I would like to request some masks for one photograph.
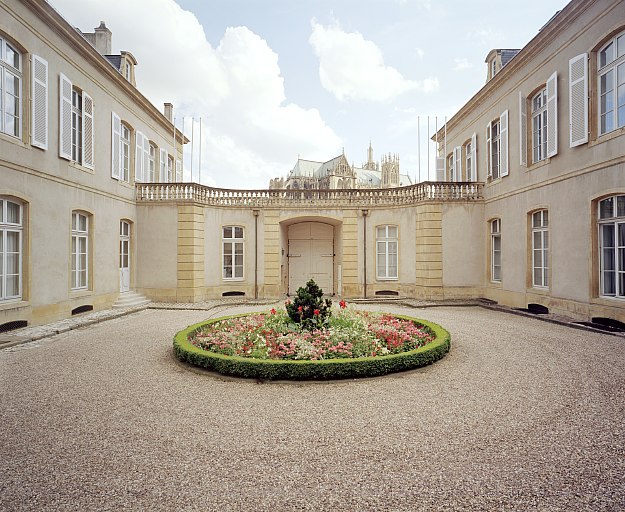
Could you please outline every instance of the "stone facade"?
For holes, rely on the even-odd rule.
[[[370,145],[367,162],[357,169],[342,155],[325,163],[323,176],[308,175],[307,161],[298,160],[299,171],[268,190],[228,190],[175,181],[185,137],[171,125],[171,104],[163,115],[134,87],[134,74],[126,75],[42,0],[7,0],[0,5],[0,39],[20,54],[17,69],[3,61],[2,72],[17,74],[22,101],[16,126],[4,126],[0,135],[0,189],[2,252],[0,330],[24,323],[35,325],[67,317],[85,308],[106,309],[128,288],[156,301],[188,303],[231,296],[275,298],[293,294],[305,278],[317,276],[327,284],[326,293],[348,298],[387,296],[434,299],[485,298],[520,308],[534,303],[581,320],[602,317],[625,321],[625,151],[625,119],[617,96],[614,113],[606,111],[599,98],[612,92],[600,89],[617,66],[625,66],[621,50],[609,54],[610,45],[625,45],[624,1],[573,0],[475,94],[438,135],[443,182],[403,185],[397,156],[389,155],[374,163]],[[64,149],[64,99],[80,93],[85,139]],[[369,186],[366,176],[376,175],[381,186]],[[126,51],[124,62],[136,63]]]

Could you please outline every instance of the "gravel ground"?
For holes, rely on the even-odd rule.
[[[449,307],[411,310],[387,305],[374,308],[406,313],[442,324],[452,333],[452,349],[446,358],[427,368],[381,378],[323,383],[263,383],[227,379],[191,371],[174,362],[170,345],[175,331],[217,313],[231,314],[252,308],[223,306],[218,312],[147,310],[34,342],[0,350],[0,511],[183,510],[224,511],[404,511],[511,510],[570,511],[625,510],[625,339],[474,307]]]

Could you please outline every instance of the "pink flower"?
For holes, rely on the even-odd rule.
[[[319,309],[315,309],[313,312],[314,315],[316,316],[320,314],[320,310]]]
[[[301,306],[298,307],[298,312],[302,312],[303,311],[303,307]]]

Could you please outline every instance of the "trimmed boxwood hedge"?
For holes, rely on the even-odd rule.
[[[203,326],[240,315],[222,317],[201,322],[190,326],[175,335],[173,345],[175,355],[180,361],[226,375],[263,380],[324,380],[379,376],[426,366],[439,360],[450,350],[451,338],[449,332],[437,324],[400,315],[393,315],[398,318],[412,321],[430,328],[435,335],[435,340],[420,348],[406,352],[381,356],[357,358],[346,358],[322,360],[282,360],[258,359],[224,355],[200,349],[188,341],[189,335]]]

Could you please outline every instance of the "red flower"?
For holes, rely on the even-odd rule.
[[[270,311],[271,316],[272,315],[275,315],[276,313],[276,311],[273,307]]]
[[[345,309],[346,308],[346,304],[345,300],[341,300],[339,303],[339,305],[341,309]]]
[[[315,309],[313,312],[314,315],[316,316],[320,314],[320,310],[319,309]]]
[[[302,312],[303,311],[303,307],[301,306],[298,307],[298,312]]]

